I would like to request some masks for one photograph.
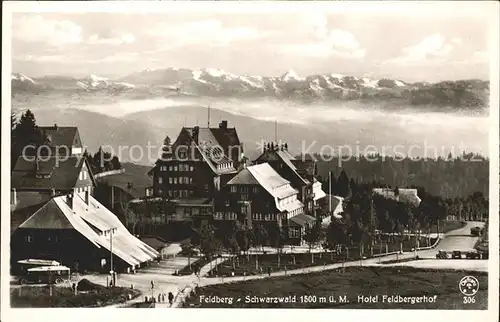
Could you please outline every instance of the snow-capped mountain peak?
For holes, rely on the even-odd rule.
[[[281,76],[281,80],[284,81],[288,81],[292,80],[299,81],[306,79],[300,76],[292,69],[291,69],[286,72],[286,73]]]
[[[16,80],[22,82],[27,82],[32,84],[36,84],[38,83],[31,78],[21,73],[15,73],[11,75],[11,79],[14,80]]]

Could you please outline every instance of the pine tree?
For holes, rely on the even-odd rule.
[[[343,170],[342,170],[337,181],[338,195],[342,197],[347,197],[349,194],[350,189],[349,186],[349,179],[347,176],[346,172]]]

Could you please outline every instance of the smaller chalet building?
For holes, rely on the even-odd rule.
[[[88,191],[91,195],[96,184],[88,163],[86,159],[80,156],[71,156],[62,158],[54,157],[42,157],[37,159],[34,157],[19,157],[11,174],[11,230],[15,229],[25,220],[48,201],[55,196],[71,193],[78,193]]]
[[[263,153],[253,162],[257,164],[267,163],[281,176],[289,181],[292,187],[298,191],[298,198],[305,206],[305,212],[312,216],[316,216],[316,211],[318,207],[318,200],[324,198],[325,194],[321,188],[321,184],[315,177],[317,171],[315,162],[314,160],[298,159],[289,152],[287,144],[279,144],[273,142],[266,144]]]
[[[74,269],[107,272],[111,270],[111,252],[113,256],[113,270],[120,272],[130,271],[141,266],[143,263],[153,260],[160,255],[157,251],[141,241],[129,232],[115,215],[93,198],[88,191],[73,193],[52,198],[17,228],[13,233],[11,239],[11,257],[13,268],[18,260],[30,258],[53,260],[55,259],[64,265]]]
[[[291,186],[290,182],[282,177],[267,163],[245,167],[226,184],[225,191],[226,199],[222,202],[218,202],[214,216],[214,223],[228,221],[240,220],[250,226],[257,223],[262,225],[268,232],[269,239],[274,239],[279,227],[288,234],[289,242],[296,244],[300,242],[305,226],[315,222],[315,218],[304,214],[304,205],[298,198],[299,192]]]
[[[372,193],[380,195],[387,199],[391,199],[413,205],[413,206],[418,207],[421,201],[420,196],[419,198],[417,189],[412,189],[398,188],[394,189],[388,188],[373,188]]]

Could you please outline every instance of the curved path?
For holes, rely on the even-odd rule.
[[[187,264],[187,258],[178,257],[162,261],[159,267],[151,267],[142,269],[136,274],[123,274],[118,277],[117,286],[128,286],[133,285],[144,294],[133,302],[139,302],[144,300],[144,296],[156,295],[160,292],[177,294],[187,286],[197,285],[201,286],[234,282],[257,279],[270,278],[266,275],[243,276],[220,278],[210,278],[204,277],[198,278],[193,275],[187,276],[172,276],[173,270],[181,268]],[[481,222],[468,222],[466,226],[460,229],[446,233],[436,249],[418,251],[420,258],[435,259],[392,264],[388,265],[411,266],[434,268],[448,268],[478,270],[482,271],[487,269],[487,261],[479,260],[436,260],[435,256],[439,249],[450,251],[456,250],[465,251],[472,250],[478,238],[470,236],[470,229],[477,226],[481,227],[485,224]],[[381,265],[380,260],[407,259],[413,258],[413,251],[397,255],[390,255],[358,261],[346,262],[343,267]],[[291,270],[288,270],[286,275],[293,275],[342,268],[342,263]],[[106,276],[98,275],[85,276],[90,280],[102,284],[106,284]],[[207,265],[201,270],[201,277],[209,270],[211,266]],[[285,276],[285,271],[273,273],[271,277],[280,276]],[[155,280],[155,291],[151,291],[151,280]],[[169,305],[159,305],[164,308]]]

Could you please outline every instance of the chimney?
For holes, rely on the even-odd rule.
[[[87,191],[89,190],[85,191],[85,202],[88,206],[89,204],[89,191]]]
[[[56,194],[56,192],[54,188],[52,188],[51,191],[51,195],[53,198]]]
[[[17,192],[15,188],[13,188],[11,192],[12,192],[11,195],[11,199],[12,197],[11,203],[12,205],[16,205],[17,203]]]
[[[199,144],[198,140],[199,134],[199,126],[195,126],[192,131],[192,137],[195,143],[198,144]]]
[[[223,130],[227,129],[228,122],[226,121],[228,120],[222,120],[219,125],[220,130],[221,129],[225,129]]]
[[[66,195],[66,201],[67,205],[71,208],[69,209],[73,209],[73,193],[69,193],[71,194]]]
[[[58,126],[55,122],[54,124],[54,128],[57,132],[58,128]]]

